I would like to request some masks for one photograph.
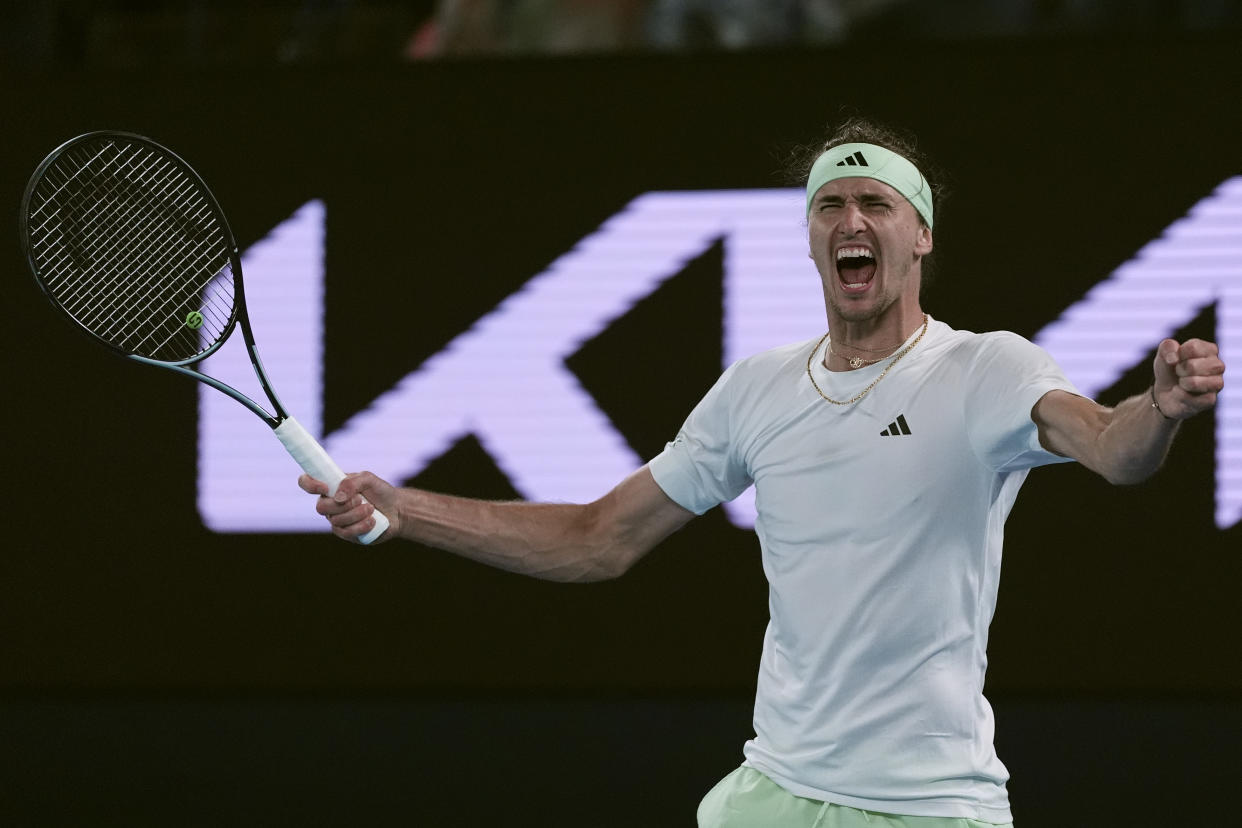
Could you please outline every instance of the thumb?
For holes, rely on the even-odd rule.
[[[1180,346],[1176,340],[1169,338],[1160,342],[1153,362],[1154,384],[1156,389],[1161,391],[1166,390],[1177,383],[1176,366],[1180,359]]]
[[[338,503],[345,503],[351,499],[357,492],[356,486],[351,480],[351,476],[347,475],[342,480],[338,482],[335,489],[332,493],[333,500]]]
[[[1166,338],[1159,343],[1157,350],[1157,360],[1169,366],[1173,366],[1177,364],[1180,359],[1180,344],[1175,340],[1170,338]]]
[[[333,498],[337,503],[344,503],[359,495],[363,495],[375,479],[369,472],[354,472],[346,474],[337,485]]]

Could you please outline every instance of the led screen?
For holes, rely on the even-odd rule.
[[[936,274],[924,293],[925,309],[958,329],[1016,331],[1049,349],[1082,391],[1110,404],[1148,389],[1153,349],[1163,336],[1214,338],[1231,366],[1242,364],[1242,200],[1237,71],[1227,52],[1169,43],[1152,48],[1031,45],[1005,50],[947,45],[891,54],[884,73],[838,71],[867,63],[863,51],[490,63],[148,77],[21,77],[0,91],[24,127],[7,138],[3,168],[13,210],[36,162],[67,137],[99,127],[142,132],[176,149],[210,184],[243,248],[246,289],[260,352],[284,404],[348,470],[368,468],[392,480],[468,496],[579,501],[595,498],[661,449],[725,365],[759,349],[824,333],[822,298],[806,246],[799,190],[781,172],[793,144],[815,142],[846,107],[912,129],[945,172],[951,194],[937,209]],[[519,578],[407,543],[362,550],[332,539],[295,483],[298,470],[260,420],[210,388],[108,355],[55,317],[33,285],[13,244],[5,345],[7,502],[12,523],[0,604],[5,632],[0,678],[6,687],[750,692],[768,608],[748,495],[694,521],[617,581],[569,587]],[[1214,413],[1185,425],[1162,472],[1143,486],[1116,488],[1073,464],[1033,471],[1007,524],[1004,575],[990,642],[989,693],[1235,691],[1242,687],[1234,641],[1239,622],[1242,407],[1235,381]],[[238,338],[212,357],[205,369],[258,395]],[[936,78],[932,95],[898,78]]]

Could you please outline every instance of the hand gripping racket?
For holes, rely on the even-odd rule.
[[[34,170],[21,203],[20,226],[23,249],[35,279],[52,304],[94,339],[130,359],[190,376],[231,396],[266,422],[302,469],[335,490],[345,475],[317,441],[283,407],[268,380],[259,357],[246,308],[239,251],[221,209],[201,177],[177,155],[147,138],[122,132],[102,131],[79,136],[58,147]],[[274,413],[269,412],[239,391],[193,367],[221,347],[236,327],[240,327],[253,368]],[[368,544],[388,529],[388,519],[376,510],[376,526],[359,540]]]

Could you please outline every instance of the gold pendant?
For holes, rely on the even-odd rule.
[[[856,356],[849,359],[849,363],[852,369],[856,369],[860,368],[864,364],[864,360],[857,356]]]

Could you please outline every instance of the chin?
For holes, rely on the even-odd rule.
[[[891,304],[884,304],[875,301],[865,302],[833,301],[832,306],[835,313],[845,321],[850,323],[872,321],[878,319]]]

